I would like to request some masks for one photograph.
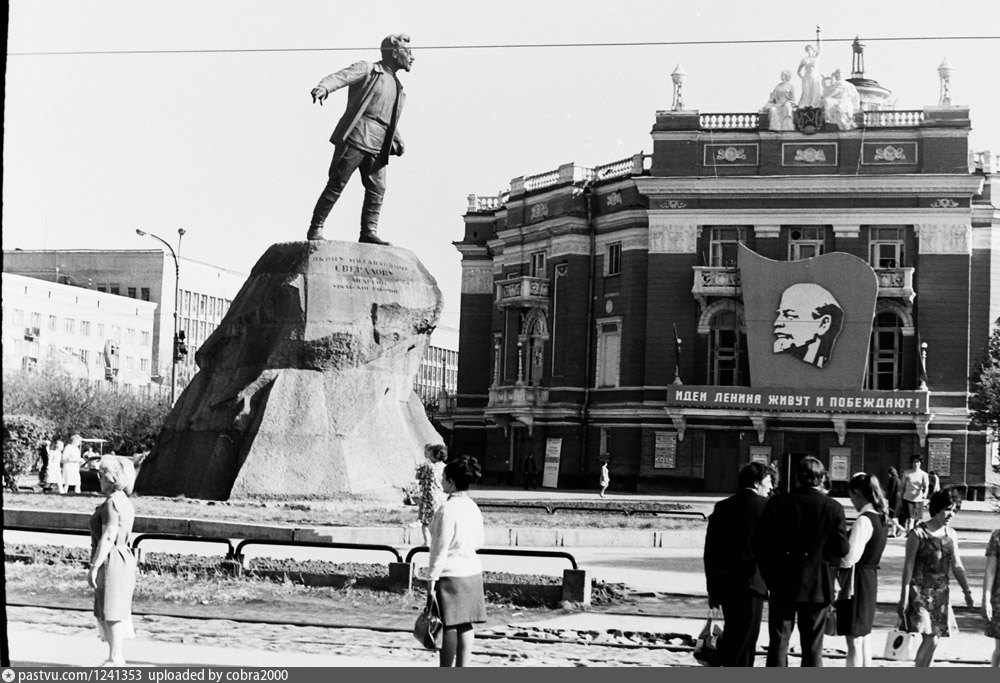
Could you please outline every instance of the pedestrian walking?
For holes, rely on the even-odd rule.
[[[474,624],[486,622],[485,598],[481,563],[476,552],[484,543],[485,533],[482,515],[477,505],[467,492],[470,486],[481,478],[481,469],[477,460],[469,456],[463,456],[449,462],[444,469],[442,480],[443,490],[449,497],[437,510],[432,523],[429,567],[428,601],[434,594],[440,607],[444,630],[443,641],[439,656],[439,665],[445,667],[468,665],[474,639]]]
[[[525,490],[537,488],[538,467],[533,450],[529,451],[526,455],[523,462],[523,486]]]
[[[610,483],[610,475],[609,471],[608,460],[602,462],[599,482],[600,488],[600,498],[606,498],[605,493]]]
[[[864,473],[857,473],[848,481],[848,495],[859,515],[850,531],[848,553],[840,562],[841,571],[840,576],[848,585],[841,585],[841,595],[850,595],[836,602],[837,634],[845,636],[847,641],[846,667],[870,667],[872,663],[871,633],[873,626],[877,601],[878,568],[887,540],[889,516],[887,506],[878,480],[875,476]]]
[[[719,649],[719,664],[724,667],[753,667],[767,589],[751,547],[751,541],[772,489],[772,474],[769,466],[754,461],[743,467],[738,476],[738,492],[716,504],[709,518],[704,547],[704,562],[709,605],[711,609],[721,607],[725,626]]]
[[[61,460],[64,444],[62,440],[56,440],[55,444],[51,447],[47,449],[47,460],[45,480],[46,490],[62,492],[62,483]]]
[[[922,456],[914,455],[911,459],[911,468],[904,471],[901,479],[902,489],[902,505],[900,511],[900,522],[904,524],[906,531],[909,532],[922,518],[930,482],[926,471],[922,470]]]
[[[908,534],[902,577],[902,592],[898,607],[898,613],[907,632],[920,634],[922,638],[915,660],[915,667],[927,667],[931,665],[940,637],[948,637],[958,628],[950,602],[949,575],[954,575],[962,589],[967,607],[972,608],[974,603],[960,554],[957,535],[949,525],[961,506],[960,494],[953,488],[945,488],[932,496],[928,504],[930,520],[916,524]]]
[[[821,462],[813,457],[805,457],[795,465],[794,475],[795,489],[772,497],[768,502],[753,537],[751,547],[769,592],[769,639],[767,667],[785,667],[791,633],[797,622],[800,638],[802,667],[823,666],[822,653],[824,630],[828,610],[834,599],[833,588],[835,566],[849,550],[845,513],[840,503],[826,494],[823,487],[827,472]]]
[[[994,649],[991,660],[991,667],[1000,667],[1000,528],[993,530],[986,549],[987,560],[985,570],[982,601],[982,611],[987,623],[985,634],[994,639]]]
[[[61,468],[62,472],[61,491],[64,495],[71,488],[75,489],[75,493],[79,494],[81,491],[81,486],[80,467],[83,461],[83,457],[80,451],[80,446],[82,439],[79,434],[75,434],[70,438],[70,442],[64,448],[61,457]]]
[[[888,537],[893,538],[899,535],[901,529],[897,521],[901,502],[901,484],[898,472],[895,467],[888,467],[885,479],[884,492],[887,505],[888,517]]]
[[[39,442],[36,463],[38,469],[39,485],[44,492],[46,486],[48,458],[48,452],[51,442],[49,439],[44,439]]]
[[[424,450],[424,461],[417,469],[417,477],[419,492],[417,516],[422,530],[424,545],[429,547],[431,543],[430,526],[436,511],[444,501],[445,495],[442,486],[442,476],[447,458],[447,448],[441,444],[426,444]]]

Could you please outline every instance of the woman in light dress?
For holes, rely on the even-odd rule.
[[[135,512],[129,497],[134,484],[135,472],[131,462],[113,455],[101,457],[99,468],[101,490],[107,497],[95,510],[90,520],[92,552],[87,584],[94,589],[94,613],[97,620],[101,638],[109,647],[108,656],[102,666],[125,666],[123,644],[125,639],[135,637],[132,621],[131,607],[137,572],[134,554],[128,544],[128,539],[133,527]]]
[[[986,562],[982,599],[982,612],[987,622],[986,635],[994,639],[994,649],[991,660],[991,667],[1000,667],[1000,528],[993,530],[986,549]]]
[[[62,484],[61,461],[64,444],[62,440],[57,440],[47,451],[47,460],[45,484],[49,490],[55,489],[61,493],[63,491]]]

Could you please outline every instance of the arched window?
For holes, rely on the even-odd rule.
[[[900,388],[902,372],[902,349],[903,327],[899,317],[895,312],[885,311],[877,314],[874,320],[870,347],[865,389],[878,390],[895,390]]]
[[[532,309],[525,317],[523,325],[521,339],[522,349],[525,354],[524,363],[524,382],[529,385],[536,386],[540,385],[544,373],[545,345],[549,337],[544,313],[539,309]]]
[[[708,382],[713,385],[732,386],[746,385],[749,378],[746,350],[746,335],[745,328],[735,310],[727,308],[716,312],[710,321],[708,359]]]

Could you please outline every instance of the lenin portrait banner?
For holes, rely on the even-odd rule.
[[[863,385],[878,287],[878,278],[869,264],[852,254],[836,252],[796,261],[776,261],[763,257],[740,244],[738,259],[744,306],[751,383],[752,387],[796,387],[806,389],[860,389]]]

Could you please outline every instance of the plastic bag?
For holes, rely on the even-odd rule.
[[[711,610],[704,626],[697,639],[693,654],[695,659],[704,666],[719,666],[719,646],[723,631],[717,621],[721,621],[717,610]]]
[[[427,604],[417,618],[413,630],[413,636],[425,649],[438,650],[442,647],[444,624],[440,618],[440,610],[435,595],[432,593]]]

